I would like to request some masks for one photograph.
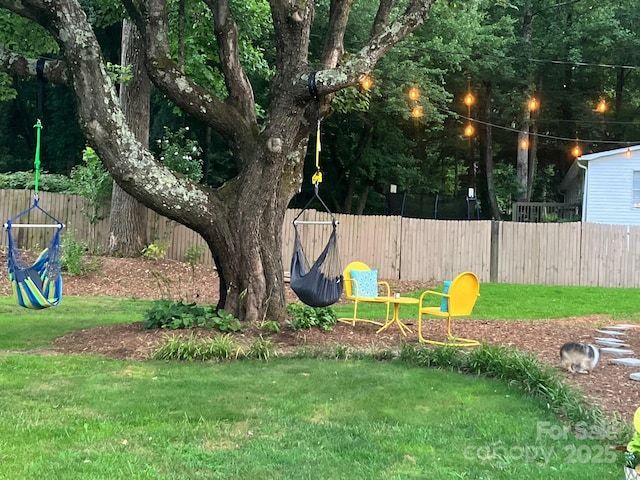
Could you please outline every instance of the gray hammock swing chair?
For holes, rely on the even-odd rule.
[[[319,185],[322,181],[322,175],[319,165],[319,159],[321,147],[320,138],[320,116],[318,115],[316,138],[316,144],[315,161],[316,171],[312,178],[312,183],[314,187],[314,195],[293,220],[294,232],[294,245],[290,271],[290,287],[303,303],[312,307],[323,307],[331,305],[337,302],[343,293],[343,274],[338,250],[337,237],[337,220],[319,194]],[[315,262],[311,265],[305,254],[299,233],[298,225],[332,225],[332,230],[327,243]],[[331,217],[331,221],[304,221],[299,219],[304,212],[316,198]],[[317,90],[315,86],[315,76],[313,72],[309,78],[309,89],[313,96],[317,99]]]
[[[337,302],[343,293],[343,274],[339,256],[337,240],[337,221],[318,194],[318,185],[314,184],[315,194],[300,213],[296,216],[293,222],[294,228],[294,247],[290,270],[290,287],[302,302],[312,307],[323,307],[331,305]],[[326,245],[312,266],[310,264],[305,254],[298,229],[298,225],[304,224],[319,225],[332,225],[332,230]],[[332,221],[303,221],[298,219],[314,198],[318,199],[332,217]]]

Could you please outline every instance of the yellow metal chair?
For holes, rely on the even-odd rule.
[[[453,335],[451,328],[452,317],[456,317],[467,316],[471,314],[479,294],[479,282],[477,276],[473,273],[469,272],[465,272],[458,275],[450,284],[447,293],[442,293],[429,290],[422,293],[419,299],[418,326],[419,341],[430,344],[457,346],[476,346],[480,344],[479,341],[465,338],[457,337]],[[447,318],[447,341],[442,341],[433,340],[424,337],[422,315],[429,315]],[[424,301],[428,295],[433,295],[441,297],[441,302],[440,306],[425,306]]]
[[[344,290],[346,298],[354,301],[353,317],[349,318],[340,318],[339,321],[355,325],[356,321],[368,322],[378,325],[383,325],[389,320],[390,303],[390,286],[386,281],[377,281],[377,271],[373,270],[363,262],[355,261],[348,264],[343,273]],[[358,303],[367,303],[386,303],[386,317],[383,323],[374,320],[357,318]],[[385,295],[379,296],[380,290]]]

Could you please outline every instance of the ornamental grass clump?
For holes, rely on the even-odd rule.
[[[192,333],[188,336],[180,335],[174,335],[165,337],[165,341],[156,351],[153,355],[153,359],[158,360],[199,361],[215,361],[217,362],[240,358],[244,356],[243,349],[238,345],[234,341],[230,334],[225,334],[219,335],[213,338],[204,338],[198,337]]]

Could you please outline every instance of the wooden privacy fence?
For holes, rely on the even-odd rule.
[[[441,280],[453,278],[459,271],[474,271],[483,282],[626,287],[640,287],[640,227],[579,223],[538,223],[428,220],[387,216],[360,216],[337,214],[340,256],[344,265],[353,260],[360,260],[377,269],[381,278],[409,280]],[[108,219],[92,225],[87,219],[88,203],[82,197],[42,192],[40,196],[40,205],[67,225],[66,234],[72,231],[77,240],[86,242],[90,252],[99,254],[108,237]],[[168,242],[167,258],[183,262],[187,248],[206,244],[199,235],[183,226],[150,212],[148,223],[149,239]],[[297,226],[308,258],[313,262],[324,246],[332,229],[329,225],[305,225]],[[29,207],[33,203],[32,193],[24,190],[0,190],[0,216],[3,222]],[[21,248],[42,249],[48,243],[49,229],[16,229],[13,234]],[[300,210],[289,210],[283,223],[281,252],[285,271],[289,269],[294,233],[292,222]],[[306,210],[300,220],[330,220],[327,213]],[[213,264],[208,248],[201,262]],[[2,234],[0,247],[7,247],[7,236]],[[44,220],[34,215],[27,220],[34,223]]]

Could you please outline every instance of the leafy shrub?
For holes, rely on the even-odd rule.
[[[167,300],[158,300],[150,309],[145,312],[144,317],[143,327],[147,329],[162,328],[174,330],[179,329],[189,329],[199,327],[205,327],[214,328],[222,332],[234,332],[242,330],[239,320],[223,310],[217,310],[212,306],[204,306],[193,303],[186,303]]]
[[[58,174],[41,173],[39,181],[39,190],[54,193],[66,193],[71,191],[72,187],[70,178],[64,175]]]
[[[300,302],[296,303],[292,303],[287,306],[287,311],[293,318],[288,319],[286,322],[292,330],[297,330],[308,329],[316,326],[324,331],[330,331],[338,319],[332,307],[310,307]]]
[[[222,332],[235,332],[241,330],[241,326],[239,320],[229,313],[222,309],[218,309],[215,316],[210,319],[210,326]]]
[[[85,261],[84,256],[88,250],[88,244],[84,241],[77,241],[73,232],[69,231],[62,236],[61,243],[61,253],[60,257],[61,269],[72,276],[82,275],[89,272],[98,270],[97,260]]]
[[[35,177],[34,171],[6,173],[0,173],[0,189],[26,189],[30,190],[34,189]],[[58,174],[50,174],[41,172],[39,182],[39,190],[55,193],[68,193],[73,191],[73,186],[71,180],[66,176]]]
[[[99,158],[95,152],[91,147],[87,147],[83,152],[82,158],[84,165],[75,166],[71,172],[70,177],[74,193],[82,196],[88,199],[91,210],[88,215],[89,221],[93,224],[104,218],[98,215],[98,213],[101,207],[108,201],[111,196],[113,185],[112,178],[102,164]]]
[[[158,260],[165,257],[166,254],[169,247],[169,243],[157,240],[143,248],[142,252],[141,252],[144,257],[149,259]]]
[[[272,334],[276,334],[280,332],[281,328],[280,323],[274,320],[264,320],[260,325],[260,330],[265,331]]]
[[[184,255],[184,262],[191,266],[193,268],[196,264],[200,263],[201,260],[206,251],[207,247],[204,245],[191,245],[186,248]]]
[[[158,148],[158,156],[160,160],[165,166],[174,171],[182,174],[191,180],[198,182],[203,178],[203,162],[201,156],[202,150],[197,141],[193,139],[189,138],[189,127],[181,128],[174,132],[165,127],[164,134],[162,139],[157,140]]]

